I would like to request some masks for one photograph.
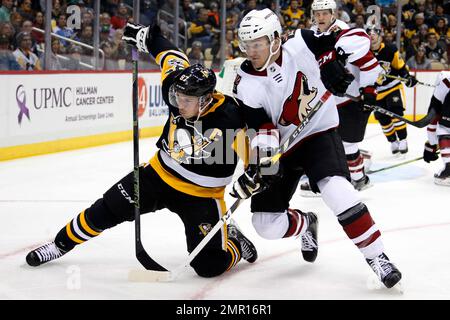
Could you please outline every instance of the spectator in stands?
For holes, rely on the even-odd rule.
[[[227,1],[226,2],[226,8],[227,18],[233,14],[238,14],[236,15],[240,16],[241,12],[238,7],[237,5],[237,1],[235,0],[229,0]],[[273,0],[272,3],[274,2]],[[271,10],[274,11],[276,10]]]
[[[10,22],[3,22],[5,23],[0,23],[0,35],[6,35],[8,38],[11,46],[12,42],[13,44],[13,40],[15,33],[15,32],[14,28]]]
[[[243,17],[249,12],[255,9],[257,9],[257,5],[256,0],[247,0],[245,6],[245,8],[242,13],[242,17]]]
[[[185,20],[189,22],[195,21],[197,18],[197,14],[194,5],[192,5],[191,0],[183,0],[182,6],[182,10],[184,15]]]
[[[366,14],[364,6],[361,2],[357,1],[356,1],[354,5],[354,8],[351,13],[351,17],[356,17],[358,15],[363,15],[365,21],[366,19]]]
[[[208,20],[212,27],[216,29],[220,29],[220,15],[217,2],[211,2],[209,6],[210,11],[208,13]]]
[[[60,0],[53,0],[52,13],[52,17],[55,18],[59,16],[60,14],[64,13],[65,9],[64,11],[63,8],[62,8]]]
[[[17,42],[19,46],[13,53],[16,59],[22,70],[26,70],[30,71],[35,70],[42,70],[41,65],[39,59],[31,50],[32,41],[31,34],[24,32],[22,32],[17,35]]]
[[[111,44],[109,41],[105,41],[100,44],[100,48],[104,51],[105,57],[104,71],[105,70],[117,70],[119,69],[117,60],[114,59],[113,54],[113,49]]]
[[[75,37],[75,34],[73,29],[67,27],[67,18],[66,14],[62,14],[61,13],[57,19],[57,25],[53,31],[55,33],[63,37],[71,39]],[[67,47],[69,43],[65,40],[61,40],[61,44],[65,47]]]
[[[405,31],[405,36],[407,39],[411,39],[412,35],[419,33],[421,29],[426,27],[427,32],[428,31],[428,27],[424,22],[424,14],[422,13],[418,13],[420,14],[415,15],[414,19],[415,23],[410,25]]]
[[[203,47],[208,48],[206,47],[211,47],[213,38],[214,29],[208,21],[208,9],[201,8],[198,15],[198,19],[192,23],[190,29],[189,29],[192,36],[192,41],[198,41],[202,42]]]
[[[10,49],[10,42],[9,38],[5,35],[4,34],[0,34],[0,71],[3,70],[20,70],[21,68],[19,64],[17,62],[15,58]]]
[[[30,0],[23,0],[23,1],[20,5],[19,9],[17,10],[24,19],[32,21],[35,15],[35,14],[32,8],[32,1]]]
[[[188,55],[189,61],[191,65],[196,64],[200,64],[205,65],[205,60],[202,48],[202,43],[199,41],[193,41],[191,49]]]
[[[446,37],[450,36],[450,29],[445,19],[443,18],[439,18],[434,28],[430,28],[428,32],[433,32],[437,35],[439,44],[444,47],[446,46]]]
[[[285,24],[288,29],[293,30],[297,29],[299,23],[304,21],[304,12],[299,6],[299,2],[296,0],[291,0],[290,3],[289,7],[283,12],[283,16]]]
[[[410,69],[427,70],[431,69],[431,63],[429,59],[427,59],[426,54],[426,49],[422,46],[420,46],[414,56],[410,57],[407,61],[406,63],[407,65]]]
[[[36,16],[34,18],[33,23],[33,27],[35,27],[42,30],[45,30],[44,17],[43,13],[39,11],[40,12],[36,12]],[[35,40],[38,45],[44,42],[45,42],[45,35],[42,33],[36,31],[32,31],[32,36]]]
[[[436,34],[431,32],[427,34],[426,53],[427,58],[433,61],[438,61],[442,63],[447,64],[447,54],[446,50],[439,45],[438,43]]]
[[[60,42],[57,38],[53,38],[51,42],[51,48],[52,50],[50,58],[50,65],[45,67],[48,70],[63,70],[62,65],[59,57],[57,56],[61,53],[60,50]],[[44,65],[45,56],[44,53],[41,57],[41,64]]]
[[[0,8],[0,23],[3,22],[9,22],[10,20],[10,15],[12,11],[13,5],[13,0],[2,0],[2,5]]]
[[[100,27],[100,31],[99,38],[100,43],[103,42],[108,41],[108,42],[112,41],[112,37],[110,36],[110,32],[111,28],[110,25],[103,25]]]
[[[76,46],[70,46],[69,51],[70,55],[68,56],[68,60],[63,63],[64,68],[70,70],[83,70],[90,69],[85,67],[81,64],[82,47],[74,45]]]
[[[365,29],[365,16],[362,14],[357,14],[354,19],[354,23],[351,23],[350,26],[352,28],[361,28]]]
[[[21,15],[17,12],[12,12],[10,16],[10,22],[14,28],[14,29],[16,32],[20,32],[21,27],[23,22],[23,19]]]
[[[81,28],[86,25],[91,25],[93,26],[94,17],[94,13],[92,9],[91,10],[90,8],[83,11],[82,10],[81,24]]]
[[[118,7],[117,13],[111,18],[111,23],[114,29],[122,29],[124,28],[127,21],[130,17],[130,13],[127,5],[122,2],[121,2]]]
[[[80,42],[81,42],[88,45],[93,45],[93,27],[90,25],[85,25],[82,27],[81,34],[79,37]],[[83,51],[83,56],[92,56],[92,50],[83,47],[82,49]]]
[[[437,4],[435,8],[435,13],[432,17],[433,26],[436,27],[439,19],[444,19],[448,25],[449,22],[450,24],[450,16],[444,13],[444,9],[442,5],[441,4]]]
[[[416,54],[418,50],[421,45],[420,37],[419,34],[414,34],[411,39],[409,44],[406,49],[405,54],[405,60],[407,61]]]
[[[337,10],[337,19],[343,21],[348,24],[351,23],[350,15],[344,10],[343,6],[339,6]]]

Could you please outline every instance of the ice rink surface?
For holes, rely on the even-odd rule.
[[[319,198],[304,198],[295,193],[290,207],[317,212],[319,216],[319,256],[314,264],[307,264],[301,257],[299,239],[265,240],[259,237],[252,227],[248,200],[243,204],[233,216],[244,232],[257,246],[260,257],[254,265],[241,261],[236,268],[220,277],[209,279],[199,278],[190,267],[171,283],[134,283],[128,281],[128,271],[141,267],[134,256],[134,223],[124,223],[81,245],[60,259],[37,268],[25,266],[25,256],[29,250],[53,238],[66,223],[103,194],[113,183],[132,170],[132,142],[104,146],[15,160],[0,163],[0,299],[238,299],[274,300],[325,299],[450,299],[450,188],[433,184],[433,175],[442,165],[441,159],[431,164],[420,161],[370,175],[374,186],[360,193],[382,233],[387,254],[403,273],[404,295],[385,289],[368,289],[367,281],[373,273],[353,243],[348,239],[332,213]],[[179,265],[187,255],[183,226],[175,214],[164,210],[142,216],[143,243],[146,249],[156,260],[170,269]],[[421,156],[426,138],[426,130],[409,127],[409,152],[403,159],[390,155],[390,147],[377,124],[370,124],[361,147],[374,153],[372,170]],[[141,161],[147,161],[154,154],[156,138],[141,140]],[[233,200],[227,193],[226,200],[229,207]]]

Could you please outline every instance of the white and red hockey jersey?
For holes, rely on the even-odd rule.
[[[263,71],[256,71],[249,60],[244,61],[237,73],[233,90],[235,96],[242,108],[248,127],[256,130],[263,129],[271,129],[275,126],[279,130],[281,141],[293,132],[303,118],[305,110],[314,106],[327,91],[320,78],[320,70],[314,54],[305,41],[304,37],[316,38],[311,30],[297,30],[282,46],[280,57]],[[328,99],[317,112],[291,146],[313,134],[337,127],[339,122],[337,110],[333,99]]]
[[[368,86],[375,85],[383,70],[370,49],[370,39],[366,32],[363,29],[355,28],[345,30],[340,33],[337,38],[335,48],[338,53],[341,51],[344,55],[348,55],[345,67],[355,78],[348,88],[346,92],[349,96],[358,97],[360,94],[359,89]],[[338,106],[349,100],[349,97],[335,97]]]
[[[435,85],[436,85],[435,89],[432,95],[442,103],[444,107],[450,108],[450,106],[445,106],[444,103],[446,97],[450,90],[450,71],[441,71],[438,75]]]

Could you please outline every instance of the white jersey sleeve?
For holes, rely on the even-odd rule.
[[[438,74],[438,76],[436,82],[436,87],[433,93],[433,96],[437,99],[443,104],[446,97],[449,92],[450,88],[450,71],[443,71]]]

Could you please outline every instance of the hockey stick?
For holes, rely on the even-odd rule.
[[[132,74],[133,80],[132,94],[133,114],[133,159],[134,157],[133,176],[134,202],[135,228],[135,247],[137,260],[148,270],[156,270],[161,271],[166,270],[149,256],[142,244],[141,237],[140,208],[140,199],[139,194],[140,190],[139,175],[139,137],[138,104],[138,56],[137,52],[133,47],[132,52],[132,64],[133,70]]]
[[[401,81],[403,82],[407,82],[408,80],[408,79],[386,74],[388,75],[383,75],[387,78],[389,78]],[[435,85],[430,84],[419,81],[417,83],[421,85],[430,87],[435,88]]]
[[[383,108],[375,105],[371,105],[365,104],[363,105],[368,108],[386,115],[392,117],[396,118],[405,122],[413,126],[418,128],[422,128],[426,126],[432,121],[436,114],[436,111],[432,108],[426,116],[419,120],[415,121],[408,120],[408,119]]]
[[[169,271],[163,267],[163,270],[158,269],[146,271],[138,270],[133,270],[129,272],[129,280],[139,282],[170,281],[175,279],[179,274],[183,272],[190,263],[207,244],[210,240],[222,227],[244,200],[245,199],[237,199],[230,208],[220,219],[216,224],[181,264],[172,271]],[[279,160],[281,156],[295,139],[304,129],[311,119],[319,109],[328,99],[332,94],[327,90],[316,104],[311,109],[307,115],[295,130],[286,138],[284,143],[278,149],[274,156],[261,159],[261,163],[266,163],[270,162],[275,163]]]
[[[370,170],[365,173],[370,174],[376,173],[390,169],[404,165],[417,161],[423,159],[423,156],[420,157],[412,159],[402,162],[389,166],[381,168],[374,170]]]
[[[408,120],[408,119],[402,116],[392,112],[379,106],[374,105],[364,104],[364,106],[370,109],[386,115],[392,117],[396,118],[405,122],[413,126],[420,128],[422,128],[426,126],[432,121],[436,114],[436,111],[432,108],[426,116],[419,120],[415,121]],[[346,94],[344,95],[354,101],[361,101],[361,97],[356,97]]]

